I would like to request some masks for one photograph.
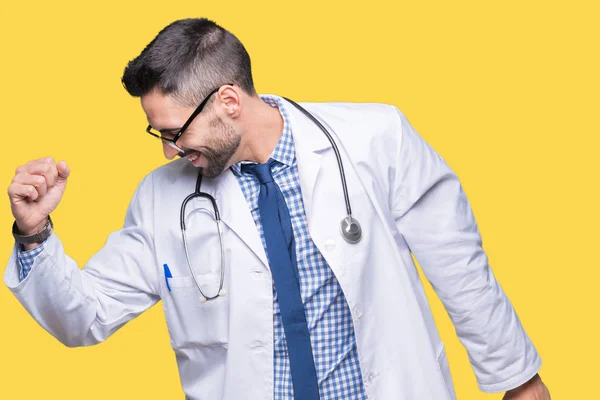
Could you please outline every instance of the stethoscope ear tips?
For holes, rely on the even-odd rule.
[[[360,241],[362,237],[362,229],[358,221],[351,216],[347,216],[341,221],[340,225],[340,229],[342,237],[349,243],[354,244]]]

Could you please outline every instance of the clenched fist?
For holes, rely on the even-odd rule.
[[[12,213],[15,219],[20,234],[28,236],[35,234],[43,228],[47,221],[47,217],[57,206],[61,200],[66,187],[66,182],[70,172],[69,168],[63,160],[57,164],[52,157],[40,158],[17,168],[15,175],[8,189]]]

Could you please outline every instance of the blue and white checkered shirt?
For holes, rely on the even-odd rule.
[[[284,121],[283,131],[278,143],[270,157],[279,162],[273,168],[273,178],[282,191],[289,210],[295,239],[300,288],[307,318],[319,386],[320,398],[324,400],[350,399],[355,400],[366,399],[359,362],[351,313],[342,290],[335,276],[309,235],[302,197],[289,117],[281,97],[270,96],[260,96],[266,103],[278,108]],[[276,291],[273,284],[274,298],[274,400],[293,400],[293,391],[288,354]],[[230,167],[236,176],[249,205],[266,253],[266,244],[258,210],[259,183],[251,173],[241,173],[241,162]],[[31,252],[40,252],[40,248],[19,253],[19,260],[22,266],[20,275],[24,278],[31,267],[35,256]]]
[[[28,251],[24,251],[22,245],[19,245],[18,259],[20,265],[19,272],[19,276],[20,282],[24,280],[30,272],[33,265],[36,257],[43,251],[46,239],[38,246]]]
[[[281,190],[288,206],[296,245],[296,252],[301,294],[305,308],[319,385],[320,398],[324,400],[353,399],[367,399],[363,386],[351,314],[344,295],[339,284],[332,271],[310,237],[302,198],[293,140],[289,118],[282,99],[275,96],[261,96],[263,101],[279,109],[284,121],[283,131],[278,143],[270,157],[279,162],[273,168],[273,178]],[[287,347],[274,285],[274,370],[275,378],[274,399],[279,400],[294,398]],[[266,251],[266,244],[259,216],[258,201],[260,186],[257,179],[250,173],[241,173],[241,162],[231,167],[236,176],[249,205]]]

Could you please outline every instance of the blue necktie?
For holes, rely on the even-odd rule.
[[[278,298],[283,326],[287,344],[293,385],[294,400],[319,400],[318,384],[307,322],[304,307],[301,298],[296,261],[294,238],[289,211],[282,193],[273,180],[270,167],[277,161],[270,159],[264,164],[243,164],[242,169],[255,175],[260,182],[260,190],[258,200],[259,213],[264,232],[269,262]]]

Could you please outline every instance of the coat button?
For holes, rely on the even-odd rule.
[[[362,315],[362,311],[360,307],[356,306],[354,309],[354,314],[355,312],[356,319],[360,319]]]
[[[373,383],[373,382],[375,379],[375,374],[371,372],[371,373],[368,374],[366,378],[366,383],[369,384]]]
[[[328,239],[330,240],[326,240],[324,245],[326,251],[330,252],[334,250],[336,246],[336,244],[334,240]]]

